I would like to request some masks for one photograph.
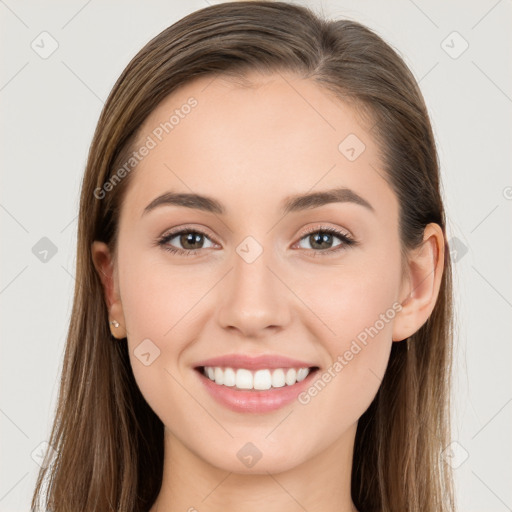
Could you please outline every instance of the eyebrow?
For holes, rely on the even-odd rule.
[[[282,210],[283,214],[311,209],[334,203],[351,203],[359,205],[375,213],[373,206],[366,200],[354,191],[348,188],[343,187],[324,191],[291,196],[285,199],[283,203]],[[167,192],[157,197],[148,204],[144,210],[142,216],[160,206],[171,205],[184,207],[222,215],[227,212],[222,203],[210,197],[192,193],[181,193]]]

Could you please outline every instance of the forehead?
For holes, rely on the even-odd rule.
[[[145,145],[150,148],[137,165],[124,202],[131,212],[140,214],[152,199],[166,192],[194,193],[216,197],[226,206],[226,214],[231,215],[272,209],[276,211],[283,198],[312,191],[338,187],[351,188],[370,202],[378,213],[396,216],[398,206],[394,194],[385,180],[379,156],[379,149],[356,110],[313,81],[282,73],[263,75],[252,73],[244,84],[226,77],[204,77],[188,83],[167,97],[146,119],[139,132],[135,150]]]

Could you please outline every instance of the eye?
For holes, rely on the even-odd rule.
[[[312,250],[317,253],[326,253],[331,254],[357,244],[357,242],[348,234],[331,227],[315,227],[307,232],[306,236],[302,237],[299,243],[305,241],[310,247],[305,248]],[[334,240],[336,238],[341,241],[333,246]]]
[[[162,248],[172,253],[176,253],[188,256],[191,255],[195,255],[198,250],[204,248],[204,240],[210,240],[208,236],[201,231],[190,229],[182,229],[180,230],[169,233],[160,238],[157,242]],[[181,248],[170,244],[173,242],[181,245]]]
[[[359,244],[350,235],[331,227],[316,227],[311,229],[300,239],[299,244],[304,240],[310,247],[302,247],[310,250],[317,256],[335,253],[344,249]],[[187,228],[181,228],[183,229],[167,233],[155,242],[164,249],[169,252],[186,256],[196,256],[201,249],[210,248],[214,246],[207,234],[199,230]],[[341,241],[333,246],[334,239]],[[209,241],[211,245],[205,246],[205,240]],[[182,247],[177,247],[172,244],[178,244]]]

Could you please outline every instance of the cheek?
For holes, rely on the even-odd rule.
[[[126,254],[119,264],[120,271],[119,275],[123,308],[129,338],[133,344],[146,338],[154,339],[155,343],[166,345],[173,339],[173,348],[180,350],[176,343],[180,338],[175,335],[189,319],[197,302],[207,291],[212,284],[212,279],[208,277],[208,272],[199,271],[191,266],[176,266],[166,263],[165,257],[155,251],[151,254],[137,253]]]
[[[384,258],[374,258],[370,254],[364,257],[355,257],[339,266],[317,269],[310,279],[296,279],[295,289],[323,326],[321,338],[329,345],[330,354],[346,347],[346,342],[359,336],[363,338],[366,331],[374,326],[385,336],[390,334],[397,307],[396,299],[400,284],[400,270],[399,260],[390,254],[387,260],[395,262],[393,266],[388,265]]]
[[[338,427],[345,421],[354,421],[361,416],[370,404],[378,390],[388,363],[392,342],[393,323],[400,306],[395,300],[400,281],[400,271],[399,260],[391,258],[387,261],[397,261],[394,267],[385,264],[385,260],[361,261],[356,268],[349,265],[338,271],[331,269],[324,274],[319,273],[315,279],[315,285],[307,288],[307,304],[322,322],[316,322],[315,332],[328,353],[331,364],[320,373],[299,402],[305,405],[316,403],[323,410],[329,410]]]
[[[182,380],[179,371],[180,355],[191,338],[184,334],[194,304],[205,292],[193,275],[188,279],[183,274],[183,270],[163,264],[144,254],[125,249],[119,252],[119,275],[121,296],[128,337],[129,354],[135,379],[144,397],[159,416],[162,411],[185,407],[187,398],[177,382]]]

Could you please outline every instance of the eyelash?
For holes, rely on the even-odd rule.
[[[358,242],[350,236],[331,227],[323,226],[308,229],[299,240],[299,242],[311,234],[320,233],[334,235],[341,240],[340,244],[334,248],[323,250],[318,250],[310,249],[307,251],[311,251],[314,253],[314,257],[333,254],[352,246],[358,245]],[[186,233],[199,234],[209,239],[208,235],[200,230],[183,228],[183,229],[169,233],[156,240],[156,244],[160,246],[165,250],[171,253],[186,256],[197,256],[197,254],[201,249],[190,250],[186,249],[179,249],[169,245],[168,242],[177,236]]]

